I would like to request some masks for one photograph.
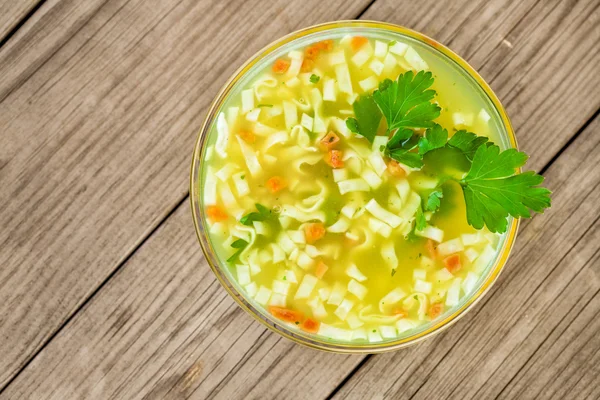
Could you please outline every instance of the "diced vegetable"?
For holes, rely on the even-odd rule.
[[[320,322],[316,320],[311,318],[307,318],[301,325],[301,329],[307,332],[312,333],[317,333],[319,330]]]
[[[258,288],[255,282],[251,282],[251,283],[243,287],[248,295],[248,296],[253,297],[257,294],[258,290]]]
[[[424,281],[419,279],[415,281],[414,288],[415,291],[427,294],[431,293],[432,288],[432,284],[429,282]]]
[[[306,302],[309,307],[310,307],[314,317],[316,318],[323,319],[327,317],[328,313],[323,304],[318,297],[315,297]]]
[[[352,341],[359,340],[365,340],[367,339],[367,335],[366,330],[362,328],[358,328],[358,329],[353,330],[351,339]]]
[[[397,336],[397,332],[396,328],[397,327],[384,325],[379,328],[382,338],[387,339],[391,339],[396,337]]]
[[[388,44],[384,42],[377,40],[375,40],[375,44],[374,55],[375,57],[384,58],[388,51]]]
[[[343,155],[341,151],[337,150],[329,150],[325,158],[325,162],[330,166],[333,168],[340,168],[344,167],[344,162],[342,159]]]
[[[319,261],[316,268],[315,273],[316,277],[320,279],[322,279],[328,269],[327,265],[321,261]]]
[[[454,274],[460,270],[462,266],[461,264],[460,255],[458,254],[453,254],[453,255],[446,257],[443,261],[448,271]]]
[[[399,333],[402,333],[412,329],[417,325],[412,321],[408,319],[404,318],[396,322],[396,327]]]
[[[249,265],[236,265],[237,279],[239,284],[242,285],[246,285],[250,283],[251,281]]]
[[[268,303],[269,306],[286,307],[287,305],[287,297],[284,295],[277,293],[272,293]]]
[[[413,69],[418,71],[421,70],[427,70],[429,69],[428,65],[419,55],[412,47],[408,47],[403,55],[405,60],[408,62]],[[389,51],[392,51],[391,47]]]
[[[383,341],[383,339],[380,334],[377,330],[373,330],[368,332],[368,339],[370,343],[375,343]]]
[[[418,236],[428,238],[439,243],[439,242],[443,241],[444,233],[441,229],[428,225],[421,231],[418,230],[414,233]]]
[[[346,341],[350,341],[352,338],[352,331],[340,328],[335,327],[321,322],[319,329],[318,334],[322,336],[330,338],[335,340]]]
[[[286,295],[290,292],[289,291],[291,284],[290,282],[286,280],[287,281],[274,280],[273,283],[272,291],[279,294]]]
[[[224,221],[228,219],[229,217],[227,213],[220,207],[215,205],[211,206],[208,206],[206,210],[208,218],[212,221],[215,222]]]
[[[355,264],[350,264],[345,271],[348,276],[360,282],[363,282],[367,280],[367,277],[359,270]]]
[[[495,257],[496,251],[488,244],[483,250],[479,256],[474,263],[474,270],[479,273],[486,269]]]
[[[268,302],[270,298],[272,293],[271,290],[261,285],[259,288],[257,293],[255,297],[256,302],[262,305],[266,305]]]
[[[451,240],[438,244],[437,249],[439,256],[445,256],[459,252],[464,250],[464,247],[459,237]]]
[[[389,309],[406,297],[406,293],[400,288],[395,288],[384,296],[379,302],[379,309],[382,313],[386,312],[386,309]]]
[[[360,36],[353,36],[350,42],[350,45],[353,51],[356,52],[359,50],[364,46],[368,44],[368,39],[364,37]]]
[[[326,229],[323,223],[309,223],[304,226],[304,231],[306,239],[306,242],[311,244],[314,243],[320,239],[325,235]]]
[[[345,320],[349,312],[352,308],[354,306],[354,302],[350,300],[346,299],[344,299],[337,308],[334,312],[335,315],[343,321]]]
[[[289,68],[290,66],[290,62],[282,59],[277,59],[273,65],[273,72],[277,74],[282,74],[286,72]]]
[[[443,268],[438,271],[434,275],[436,280],[442,282],[444,282],[454,278],[454,276],[448,269],[444,268]]]
[[[299,323],[304,320],[304,315],[300,312],[295,310],[287,309],[282,307],[278,307],[270,306],[269,311],[275,318],[280,319],[287,322],[294,323],[298,322]]]
[[[309,274],[305,274],[299,286],[294,298],[297,299],[301,299],[308,298],[319,280],[314,276]]]
[[[343,300],[346,293],[346,287],[340,282],[335,282],[330,294],[330,295],[327,301],[327,304],[334,305],[340,305]]]
[[[429,308],[427,312],[427,316],[432,320],[440,316],[443,311],[443,305],[440,303],[433,303]]]
[[[414,269],[413,272],[413,279],[425,280],[427,275],[427,271],[423,269]]]
[[[479,252],[472,248],[467,248],[464,252],[466,258],[471,262],[473,262],[479,256]]]
[[[457,305],[459,302],[460,296],[461,284],[462,278],[455,278],[448,289],[446,296],[446,300],[445,305],[451,307]]]
[[[274,177],[269,178],[266,183],[266,185],[270,190],[272,193],[276,193],[282,190],[287,187],[287,182],[282,177],[278,176],[274,176]]]
[[[462,283],[462,287],[465,294],[469,294],[473,292],[476,287],[479,277],[478,275],[474,273],[469,271],[467,275]]]
[[[367,294],[368,290],[365,286],[353,279],[352,278],[348,284],[348,291],[357,297],[358,299],[363,300]]]

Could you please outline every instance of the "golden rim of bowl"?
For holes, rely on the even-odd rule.
[[[221,269],[204,228],[203,212],[199,207],[200,199],[196,197],[195,186],[200,176],[200,157],[205,146],[207,134],[217,112],[223,104],[234,85],[258,62],[277,49],[293,41],[312,34],[339,28],[374,28],[401,34],[412,38],[429,45],[456,63],[472,78],[476,81],[492,103],[500,116],[511,146],[516,149],[517,143],[511,124],[504,108],[494,92],[472,66],[451,50],[434,40],[420,33],[404,27],[388,23],[373,21],[348,20],[320,24],[293,32],[271,43],[259,51],[236,71],[220,91],[211,105],[195,144],[190,177],[190,199],[196,233],[206,259],[218,280],[225,289],[238,304],[243,309],[256,320],[271,330],[297,343],[316,349],[341,353],[378,353],[396,350],[418,342],[441,332],[459,319],[479,301],[495,282],[507,261],[515,240],[519,223],[519,219],[511,219],[508,232],[494,266],[489,271],[486,279],[478,290],[464,304],[449,315],[429,327],[410,336],[397,340],[375,344],[360,345],[349,343],[337,343],[324,340],[317,336],[308,334],[296,329],[290,329],[284,324],[270,316],[266,312],[255,307],[235,287]]]

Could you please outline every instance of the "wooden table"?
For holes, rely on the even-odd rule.
[[[600,48],[600,1],[365,0],[241,1],[171,0],[0,0],[0,399],[258,398],[315,399],[323,398],[490,399],[600,399]],[[203,257],[194,232],[188,198],[188,172],[194,140],[212,98],[231,73],[260,47],[293,30],[325,21],[356,18],[387,21],[419,30],[451,47],[481,72],[505,104],[518,136],[520,147],[531,156],[528,166],[544,174],[553,193],[553,208],[521,224],[518,243],[498,283],[473,311],[441,335],[405,350],[377,356],[336,355],[307,349],[275,335],[243,313],[216,281]]]

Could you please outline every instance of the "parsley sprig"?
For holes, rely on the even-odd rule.
[[[530,218],[532,211],[540,213],[551,205],[550,190],[539,186],[545,178],[532,171],[516,174],[517,169],[523,166],[528,158],[526,154],[513,149],[502,151],[487,138],[465,130],[457,131],[450,139],[447,130],[433,121],[440,115],[441,108],[432,101],[437,93],[431,87],[434,81],[431,72],[419,71],[416,75],[411,71],[398,75],[397,81],[385,79],[371,95],[362,95],[353,104],[355,118],[347,118],[346,123],[349,130],[373,142],[379,130],[382,118],[387,124],[386,135],[391,137],[386,146],[382,146],[382,152],[389,157],[409,167],[418,169],[423,167],[425,154],[444,147],[459,149],[471,164],[470,169],[463,179],[452,178],[461,185],[466,203],[468,223],[477,229],[481,229],[485,226],[492,232],[506,232],[508,225],[507,217]],[[424,211],[435,212],[440,206],[443,195],[442,190],[435,190],[418,207],[413,229],[422,230],[426,224]],[[421,135],[420,129],[426,129]]]

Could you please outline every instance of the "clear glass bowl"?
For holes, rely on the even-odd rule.
[[[366,343],[339,342],[291,328],[271,316],[265,309],[248,298],[238,285],[223,261],[219,259],[214,249],[209,236],[204,212],[202,190],[202,176],[204,155],[210,135],[215,129],[216,117],[227,100],[250,80],[255,72],[261,70],[265,65],[274,61],[276,57],[286,53],[292,48],[326,39],[337,38],[348,34],[374,36],[382,36],[389,40],[395,37],[418,46],[420,51],[429,51],[442,61],[450,64],[467,79],[471,88],[488,103],[491,112],[491,123],[495,124],[500,136],[500,144],[501,148],[517,147],[516,140],[509,120],[501,103],[483,78],[465,61],[446,47],[422,34],[400,26],[374,21],[341,21],[318,25],[294,32],[270,44],[258,52],[237,71],[233,75],[217,95],[211,106],[195,145],[191,170],[190,195],[193,217],[197,236],[210,267],[225,289],[246,312],[268,328],[297,343],[323,350],[344,353],[375,353],[394,350],[410,345],[439,333],[463,316],[487,292],[498,277],[506,262],[514,243],[518,226],[518,220],[512,218],[509,222],[509,229],[502,237],[496,259],[487,269],[480,279],[477,289],[469,296],[464,296],[460,304],[446,311],[441,317],[402,334],[398,338],[374,344]]]

